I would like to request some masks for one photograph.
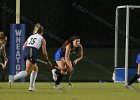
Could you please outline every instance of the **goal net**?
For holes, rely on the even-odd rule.
[[[124,6],[118,6],[116,9],[115,27],[115,53],[114,69],[113,78],[114,82],[125,82],[125,85],[131,77],[135,74],[137,70],[137,66],[135,62],[136,62],[136,58],[139,51],[140,45],[140,10],[140,6],[137,6],[128,5]]]

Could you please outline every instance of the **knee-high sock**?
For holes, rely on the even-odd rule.
[[[37,71],[32,71],[31,75],[30,76],[30,86],[31,88],[35,88],[35,82],[37,75]]]
[[[130,80],[128,83],[128,85],[130,85],[136,81],[140,76],[137,74],[135,74]]]
[[[23,77],[26,77],[27,76],[27,72],[26,71],[22,71],[20,72],[13,77],[13,80],[17,80]]]
[[[55,83],[55,85],[59,85],[62,80],[64,75],[59,73],[57,79]]]

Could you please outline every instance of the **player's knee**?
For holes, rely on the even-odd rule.
[[[38,73],[38,66],[36,65],[35,64],[34,71],[37,71]]]
[[[33,70],[33,67],[31,67],[27,69],[26,68],[27,76],[30,75]]]
[[[32,71],[30,70],[26,70],[27,74],[28,77],[30,75]]]
[[[138,76],[140,76],[140,72],[137,72]]]

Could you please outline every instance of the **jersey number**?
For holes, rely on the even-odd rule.
[[[30,42],[28,43],[32,45],[35,43],[35,42],[37,38],[31,38]]]

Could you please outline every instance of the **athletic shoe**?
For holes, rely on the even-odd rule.
[[[53,79],[55,82],[57,80],[57,76],[59,76],[55,73],[56,71],[56,69],[52,69],[52,73]]]
[[[133,89],[132,86],[126,84],[125,87],[128,89],[132,90]]]
[[[56,89],[60,89],[63,88],[59,85],[54,85],[53,88]]]
[[[37,91],[39,90],[34,87],[29,87],[29,91]]]
[[[13,75],[9,75],[9,87],[11,88],[13,84],[14,80],[13,79],[14,76]]]

